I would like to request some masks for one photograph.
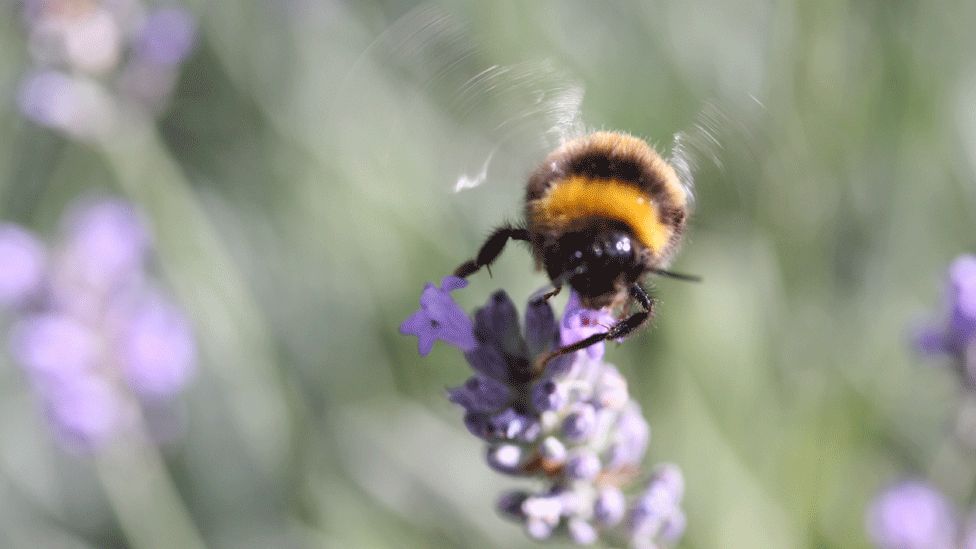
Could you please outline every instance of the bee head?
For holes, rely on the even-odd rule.
[[[637,243],[628,231],[619,228],[611,227],[567,233],[560,236],[546,254],[545,266],[551,279],[566,282],[583,297],[595,297],[615,293],[621,281],[632,282],[639,276],[641,269],[638,257]]]

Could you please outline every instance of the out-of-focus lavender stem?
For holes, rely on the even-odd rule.
[[[98,143],[122,190],[146,211],[154,225],[167,229],[157,231],[157,244],[163,271],[198,326],[203,362],[220,380],[219,386],[226,388],[225,398],[232,410],[231,414],[256,461],[271,472],[280,467],[290,434],[280,426],[288,425],[285,388],[274,372],[274,360],[268,335],[271,331],[265,324],[262,313],[247,289],[239,270],[193,192],[188,181],[161,141],[151,120],[134,115],[126,118],[116,133]]]
[[[206,545],[200,535],[178,493],[159,453],[158,447],[147,438],[134,436],[109,446],[95,456],[95,464],[102,486],[130,546],[136,549],[205,549]]]

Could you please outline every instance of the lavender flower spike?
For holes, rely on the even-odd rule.
[[[8,338],[12,359],[21,366],[61,444],[78,451],[92,451],[135,426],[139,415],[162,414],[193,377],[196,359],[194,336],[183,313],[156,288],[146,267],[152,248],[148,228],[134,206],[119,199],[80,200],[64,217],[62,238],[49,252],[27,232],[12,225],[0,225],[0,306],[7,306],[14,315]],[[158,422],[153,424],[171,437],[173,428]]]
[[[680,471],[674,465],[659,466],[644,493],[628,503],[624,490],[637,475],[651,434],[637,403],[629,397],[626,381],[613,366],[602,361],[603,345],[552,359],[541,373],[533,370],[536,358],[566,343],[575,342],[608,323],[601,313],[580,308],[577,296],[572,296],[562,321],[558,323],[548,302],[530,301],[522,329],[515,306],[503,290],[495,293],[475,314],[473,323],[450,298],[450,291],[464,285],[461,279],[446,277],[440,289],[428,284],[421,298],[421,308],[404,322],[400,332],[418,336],[420,354],[428,353],[435,339],[442,339],[462,350],[473,371],[466,383],[448,390],[449,399],[464,409],[464,423],[470,432],[486,442],[486,461],[493,470],[504,475],[536,478],[540,483],[536,490],[507,492],[497,503],[500,515],[520,523],[529,537],[540,540],[562,535],[578,545],[625,541],[635,547],[668,547],[677,542],[684,530],[684,514],[680,507],[684,484]]]

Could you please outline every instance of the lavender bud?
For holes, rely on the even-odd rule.
[[[601,465],[600,460],[595,453],[590,450],[584,449],[577,449],[572,452],[568,458],[566,464],[566,473],[568,477],[579,480],[591,480],[597,477],[601,470]]]
[[[511,393],[506,385],[486,376],[476,374],[468,379],[463,385],[449,390],[449,399],[453,402],[460,405],[469,411],[480,412],[494,412],[507,405],[511,399]]]
[[[533,517],[526,518],[525,525],[526,532],[532,539],[539,540],[544,540],[551,537],[556,526],[543,520]]]
[[[574,411],[567,416],[563,422],[563,432],[567,439],[572,442],[581,442],[587,439],[593,431],[596,423],[596,415],[593,406],[586,404],[580,404],[574,407]]]
[[[560,517],[563,513],[563,500],[557,495],[555,496],[536,496],[527,498],[522,505],[522,511],[528,519],[535,519],[540,520],[554,527],[559,523]]]
[[[576,544],[583,545],[592,545],[597,541],[598,537],[597,530],[589,523],[584,520],[577,518],[568,520],[567,529],[570,537]]]
[[[544,379],[537,382],[533,388],[532,397],[532,402],[534,409],[540,412],[551,410],[557,410],[561,408],[565,405],[567,398],[565,386],[551,379]]]
[[[527,349],[529,356],[536,356],[554,348],[559,342],[559,332],[558,325],[552,308],[547,301],[539,300],[530,300],[525,313],[525,337]]]
[[[604,369],[594,389],[594,401],[600,406],[612,409],[620,409],[624,407],[630,399],[628,389],[628,385],[626,380],[614,367],[607,365]]]
[[[524,521],[525,515],[522,509],[522,505],[529,496],[529,494],[523,491],[517,490],[505,492],[500,496],[496,503],[496,509],[504,516],[512,520]]]
[[[463,421],[466,427],[471,434],[481,439],[488,440],[492,439],[494,435],[494,429],[492,425],[490,416],[482,413],[469,412],[464,415]]]
[[[524,462],[528,456],[524,449],[520,446],[513,444],[502,443],[489,447],[486,459],[489,465],[494,469],[499,472],[507,474],[517,474],[524,470]]]
[[[563,462],[566,459],[567,451],[565,446],[558,438],[550,436],[545,438],[540,445],[540,452],[542,456],[548,460],[559,463]]]
[[[475,313],[475,325],[478,341],[495,346],[506,355],[519,356],[526,356],[525,342],[522,336],[516,307],[504,291],[499,291],[494,293],[488,303]]]
[[[618,524],[622,519],[625,513],[626,507],[626,503],[625,498],[621,490],[615,487],[606,487],[601,489],[594,504],[594,517],[601,525],[609,527]]]

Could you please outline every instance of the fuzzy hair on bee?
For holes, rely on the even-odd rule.
[[[645,323],[653,313],[653,301],[641,284],[648,275],[655,274],[688,279],[694,278],[665,270],[681,242],[689,212],[690,193],[674,167],[643,140],[625,133],[600,131],[568,141],[549,154],[531,174],[526,184],[523,223],[500,226],[491,234],[474,258],[460,265],[455,272],[457,276],[466,277],[491,264],[502,251],[509,239],[530,243],[537,268],[546,271],[553,288],[539,297],[547,300],[567,284],[578,294],[584,307],[595,309],[608,307],[622,309],[635,302],[641,308],[601,333],[555,351],[546,360],[609,339],[623,338]]]

